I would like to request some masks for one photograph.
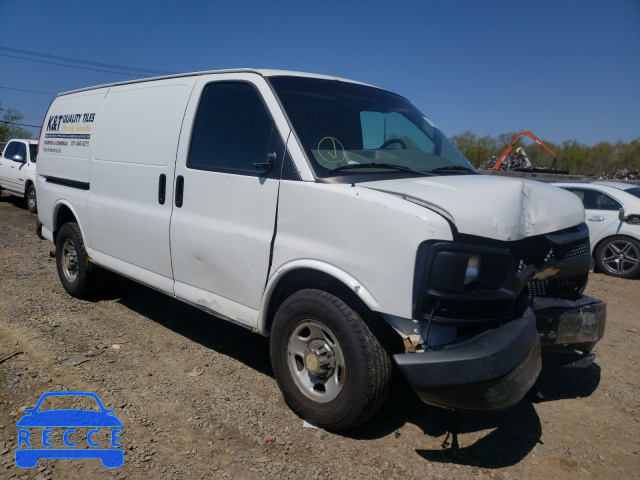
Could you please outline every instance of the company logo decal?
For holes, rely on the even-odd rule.
[[[15,453],[15,464],[21,468],[31,468],[36,466],[39,459],[100,459],[105,468],[120,468],[124,461],[124,451],[121,444],[121,429],[123,424],[114,414],[114,410],[105,408],[96,393],[76,391],[61,391],[59,392],[49,392],[42,395],[33,409],[25,409],[25,415],[17,422],[18,434],[18,447]],[[83,408],[48,408],[63,396],[66,402],[81,403]]]
[[[95,113],[84,113],[82,114],[70,114],[52,115],[48,117],[44,136],[45,140],[43,149],[44,153],[61,153],[61,147],[89,147],[90,134],[95,117]]]

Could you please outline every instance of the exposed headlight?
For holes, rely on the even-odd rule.
[[[473,282],[477,281],[480,277],[481,259],[481,255],[475,255],[470,257],[467,264],[466,273],[464,284],[466,286]]]
[[[440,250],[435,254],[429,270],[429,287],[440,292],[455,293],[463,293],[468,285],[480,280],[480,274],[481,254],[474,252]]]

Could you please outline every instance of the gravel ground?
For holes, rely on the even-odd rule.
[[[303,422],[285,405],[269,366],[268,340],[116,275],[108,274],[103,292],[93,301],[79,301],[66,294],[58,279],[54,261],[49,254],[53,246],[35,236],[35,216],[29,214],[21,199],[4,195],[0,199],[0,361],[9,354],[17,353],[0,364],[0,479],[5,478],[239,478],[348,479],[367,478],[503,479],[594,478],[619,479],[639,478],[640,410],[639,340],[640,281],[617,279],[593,273],[586,294],[608,301],[608,323],[604,339],[596,346],[597,362],[585,370],[543,370],[538,384],[546,400],[535,404],[525,400],[506,412],[471,416],[423,405],[402,379],[396,376],[391,396],[379,414],[361,428],[339,435],[303,426]],[[34,469],[19,469],[14,462],[17,434],[16,423],[25,408],[32,408],[42,393],[57,390],[94,391],[124,424],[121,435],[126,461],[120,469],[105,469],[98,460],[41,460]]]

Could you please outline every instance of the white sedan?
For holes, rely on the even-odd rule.
[[[592,182],[562,182],[552,184],[576,194],[583,202],[586,214],[586,221],[589,228],[591,249],[591,253],[600,271],[610,275],[625,278],[634,278],[640,275],[640,186],[628,183],[608,181],[596,181]]]

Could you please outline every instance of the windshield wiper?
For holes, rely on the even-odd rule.
[[[470,168],[464,166],[458,165],[452,165],[448,166],[440,167],[430,170],[430,172],[444,172],[448,171],[465,172],[473,174],[477,174],[478,173],[474,170]]]
[[[384,168],[411,173],[423,176],[428,176],[432,175],[428,172],[424,172],[412,169],[408,167],[386,163],[372,162],[373,163],[354,164],[344,165],[330,170],[330,172],[334,172],[362,168]]]

